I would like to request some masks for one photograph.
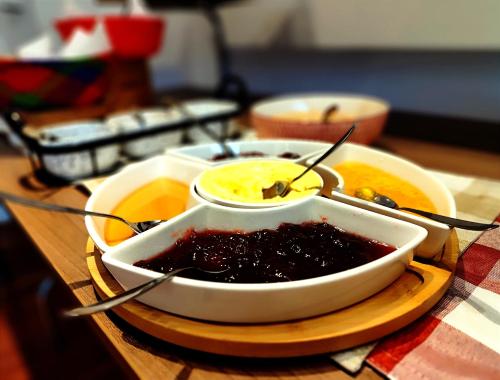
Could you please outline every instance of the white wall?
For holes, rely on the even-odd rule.
[[[496,0],[352,0],[309,0],[310,16],[313,46],[324,48],[352,47],[375,48],[449,49],[483,50],[500,48],[500,1]]]

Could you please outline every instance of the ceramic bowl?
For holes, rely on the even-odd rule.
[[[191,116],[192,115],[198,118],[206,118],[220,114],[225,114],[238,111],[239,107],[237,103],[225,100],[205,99],[197,99],[183,102],[183,105]],[[199,144],[209,142],[213,142],[213,139],[205,133],[197,126],[193,125],[187,129],[187,138],[194,143]],[[217,121],[215,122],[207,123],[205,126],[218,136],[223,136],[226,131],[226,127],[229,128],[229,123]]]
[[[286,138],[316,140],[335,142],[355,123],[357,128],[351,136],[349,141],[365,144],[373,142],[381,133],[385,125],[389,110],[389,104],[383,100],[363,95],[326,93],[328,94],[301,94],[276,97],[257,102],[251,109],[251,123],[260,138]],[[321,122],[321,114],[331,105],[338,105],[339,109],[332,117],[332,121],[326,124]],[[297,113],[309,113],[317,114],[314,118],[306,120],[300,118]],[[335,121],[336,114],[339,119]]]
[[[237,154],[248,152],[261,152],[266,156],[276,157],[287,152],[296,153],[302,157],[291,161],[300,163],[305,155],[309,156],[321,154],[329,148],[331,144],[314,141],[283,139],[277,139],[275,140],[242,141],[234,142],[227,142],[227,145]],[[211,160],[212,157],[223,153],[222,145],[215,143],[208,143],[175,148],[167,149],[166,154],[188,160],[192,160],[207,165],[214,166],[235,159],[231,158],[218,161]]]
[[[80,144],[100,139],[114,136],[114,132],[102,123],[90,120],[52,125],[47,126],[39,130],[40,140],[40,145],[51,147],[56,147],[66,145],[73,145],[76,147]],[[92,155],[90,151],[86,150],[72,153],[54,154],[43,154],[41,158],[47,171],[54,175],[70,180],[87,177],[95,173],[94,172]],[[100,147],[95,149],[97,169],[97,174],[102,173],[112,168],[119,161],[119,146],[114,144]]]
[[[397,176],[419,188],[431,201],[437,209],[437,213],[456,218],[456,205],[452,194],[444,184],[429,172],[415,164],[406,160],[378,150],[360,145],[350,143],[346,143],[322,163],[330,167],[345,161],[358,161],[378,168]],[[416,224],[425,228],[428,232],[427,238],[417,247],[416,254],[421,257],[430,258],[440,253],[450,234],[451,230],[447,225],[419,216],[391,209],[347,195],[334,190],[330,195],[332,199]]]
[[[197,163],[160,155],[127,166],[99,184],[86,203],[85,209],[91,211],[111,213],[124,198],[143,186],[159,178],[167,177],[178,181],[187,185],[190,185],[194,178],[202,172],[206,167]],[[110,247],[104,238],[105,226],[107,219],[87,216],[85,219],[85,223],[88,233],[98,249],[102,252],[107,251]],[[188,207],[196,205],[205,201],[197,199],[188,204]]]
[[[320,184],[320,188],[315,192],[297,199],[261,202],[239,201],[225,198],[213,193],[213,192],[203,186],[202,181],[203,177],[212,172],[217,172],[229,168],[238,167],[242,165],[248,165],[271,162],[276,163],[289,163],[289,161],[284,159],[264,159],[240,159],[208,168],[194,180],[196,192],[204,199],[210,202],[229,207],[244,208],[265,208],[281,206],[291,203],[300,202],[308,198],[314,197],[320,193],[324,184],[323,177],[313,169],[312,171],[316,176]],[[342,181],[339,174],[337,183]]]
[[[158,108],[156,109],[148,109],[124,112],[110,116],[106,119],[106,123],[110,129],[114,130],[117,134],[121,134],[146,130],[153,129],[157,127],[175,123],[181,121],[183,117],[179,112],[174,109],[169,110]],[[124,153],[130,157],[137,158],[152,155],[160,152],[169,147],[176,146],[181,143],[182,131],[178,129],[167,130],[159,134],[135,139],[124,144],[123,149]]]
[[[123,287],[128,289],[160,276],[159,273],[133,266],[134,262],[152,257],[174,244],[177,238],[190,229],[200,230],[211,229],[248,232],[263,229],[274,229],[283,223],[302,223],[308,221],[326,221],[346,231],[398,247],[395,251],[379,259],[364,265],[338,273],[304,280],[274,283],[240,284],[221,283],[177,277],[163,283],[137,299],[146,304],[168,312],[191,318],[221,322],[246,323],[273,322],[305,318],[330,312],[363,300],[386,287],[401,275],[413,257],[413,249],[426,237],[426,230],[418,226],[327,199],[316,197],[300,203],[269,209],[232,209],[215,205],[202,205],[195,207],[180,215],[107,251],[102,257],[104,264]]]

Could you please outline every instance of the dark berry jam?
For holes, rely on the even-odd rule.
[[[195,279],[233,283],[267,283],[299,280],[332,274],[360,266],[384,256],[395,250],[394,247],[349,233],[327,223],[308,222],[299,225],[286,223],[279,226],[277,230],[261,230],[249,233],[242,233],[214,230],[190,231],[165,251],[150,259],[139,261],[133,265],[165,273],[181,267],[193,266],[208,270],[230,269],[218,274],[208,274],[194,270],[182,272],[182,276]]]
[[[265,156],[264,153],[256,151],[251,151],[247,152],[240,152],[236,158],[241,157],[261,157]],[[214,161],[225,160],[223,159],[233,158],[233,157],[226,153],[220,153],[222,154],[217,154],[212,157],[211,160]]]
[[[266,155],[262,152],[256,151],[250,151],[246,152],[240,152],[238,156],[239,157],[263,157]],[[300,158],[300,155],[296,153],[290,152],[285,152],[281,154],[277,157],[288,159],[296,159]],[[217,154],[213,156],[210,160],[213,161],[218,161],[230,158],[232,158],[229,154],[225,153],[220,153],[222,154]]]
[[[297,159],[301,157],[299,154],[292,152],[285,152],[279,155],[278,156],[278,157],[288,159]]]

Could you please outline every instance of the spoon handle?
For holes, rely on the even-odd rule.
[[[499,225],[493,224],[486,224],[469,221],[440,215],[425,211],[411,208],[407,207],[398,207],[397,210],[403,210],[412,212],[426,217],[433,220],[449,225],[450,227],[454,227],[468,230],[481,231],[492,229],[499,227]]]
[[[354,130],[355,129],[355,125],[353,125],[344,135],[341,139],[337,141],[337,142],[315,161],[311,165],[307,167],[307,169],[298,176],[291,181],[290,183],[295,181],[299,179],[330,155],[334,151],[347,140]]]
[[[85,210],[71,207],[54,204],[47,203],[40,201],[26,198],[22,197],[12,194],[0,191],[0,198],[30,207],[65,213],[70,213],[84,216],[89,215],[99,217],[111,218],[120,221],[129,225],[129,223],[124,219],[115,215],[108,214],[90,211]]]
[[[130,289],[118,295],[114,296],[102,301],[99,301],[93,304],[68,310],[63,313],[66,317],[75,317],[84,316],[108,310],[112,308],[128,301],[141,295],[182,271],[193,268],[191,267],[185,267],[174,270],[140,285]]]

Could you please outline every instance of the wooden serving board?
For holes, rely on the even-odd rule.
[[[441,299],[451,283],[459,253],[458,239],[455,231],[453,231],[438,262],[426,264],[413,261],[409,269],[417,273],[406,272],[391,285],[368,299],[347,308],[317,317],[287,322],[260,324],[234,324],[199,321],[171,314],[148,306],[136,301],[129,302],[113,309],[118,316],[136,328],[159,339],[181,346],[207,352],[232,356],[268,358],[301,356],[327,353],[349,348],[375,340],[406,326],[424,314]],[[87,263],[94,286],[100,297],[107,298],[124,290],[107,270],[101,261],[100,254],[89,239]]]

